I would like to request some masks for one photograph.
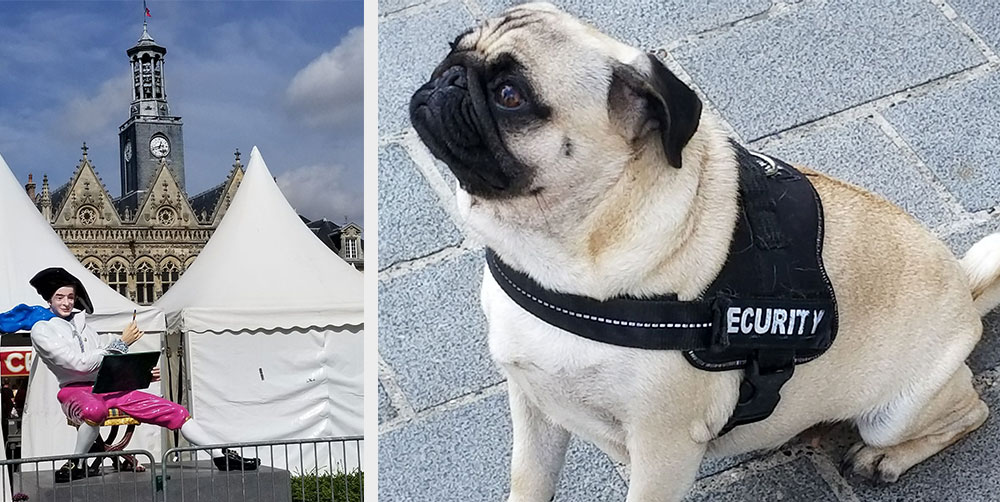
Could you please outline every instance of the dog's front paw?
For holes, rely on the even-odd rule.
[[[852,472],[877,483],[894,483],[912,464],[906,457],[905,452],[901,451],[900,446],[880,448],[867,445],[862,442],[858,442],[847,451],[841,464],[841,473],[846,476]]]

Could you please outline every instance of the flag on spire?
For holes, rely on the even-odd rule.
[[[146,1],[144,0],[144,5],[145,17],[151,17],[151,14],[147,6],[146,5]]]

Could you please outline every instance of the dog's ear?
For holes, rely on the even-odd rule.
[[[665,155],[670,164],[677,168],[681,168],[681,151],[693,135],[698,126],[703,105],[698,96],[671,72],[652,54],[648,54],[651,70],[649,77],[642,74],[630,65],[615,63],[612,68],[612,77],[608,97],[608,108],[612,122],[618,125],[632,142],[644,141],[650,132],[657,131]]]

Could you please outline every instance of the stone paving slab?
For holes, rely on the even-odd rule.
[[[849,481],[860,500],[878,500],[887,501],[904,500],[910,502],[983,502],[1000,500],[1000,457],[997,453],[997,439],[1000,435],[1000,417],[996,414],[1000,407],[1000,389],[994,384],[984,394],[984,399],[993,411],[984,426],[969,436],[908,471],[897,483],[885,486],[875,486],[868,482],[854,478]]]
[[[401,132],[409,126],[409,100],[411,95],[428,80],[433,70],[449,51],[448,43],[460,33],[473,25],[473,18],[462,2],[454,1],[423,9],[417,9],[381,20],[378,29],[378,90],[379,94],[378,125],[380,137]]]
[[[1000,133],[1000,73],[994,72],[981,78],[909,100],[885,112],[887,118],[940,180],[962,203],[970,211],[992,208],[1000,205]]]
[[[880,129],[869,120],[862,120],[826,128],[792,140],[782,141],[773,146],[762,149],[763,153],[772,154],[794,165],[803,165],[877,193],[896,204],[931,228],[954,221],[957,217],[950,209],[946,201],[937,195],[934,188]]]
[[[392,308],[379,308],[379,353],[395,371],[397,382],[415,411],[419,411],[503,381],[488,354],[485,319],[478,302],[484,263],[483,252],[472,252],[424,268],[417,272],[379,283],[379,304]]]
[[[1000,366],[1000,310],[995,310],[983,317],[983,334],[980,341],[968,359],[968,363],[973,372],[977,374],[984,371]]]
[[[501,501],[507,486],[506,474],[509,470],[509,438],[511,431],[504,394],[499,394],[483,400],[383,434],[379,437],[379,502],[435,501],[439,502],[479,500]]]
[[[378,201],[380,221],[393,221],[393,225],[381,225],[378,232],[379,248],[378,267],[384,269],[399,261],[408,260],[428,255],[443,248],[460,244],[463,236],[442,208],[440,200],[423,177],[403,147],[394,143],[379,149],[378,191]]]
[[[831,489],[819,474],[809,459],[803,456],[768,469],[748,475],[720,488],[715,487],[697,486],[685,500],[687,502],[723,502],[730,501],[779,502],[797,501],[806,502],[835,502],[839,500]]]
[[[438,502],[466,502],[472,500],[503,501],[509,486],[509,475],[511,426],[506,396],[504,392],[425,419],[419,419],[405,428],[394,430],[381,435],[379,442],[379,502],[433,501]],[[571,443],[555,502],[599,502],[624,499],[625,486],[610,460],[593,447],[575,440]]]
[[[851,2],[827,2],[805,3],[788,14],[776,15],[764,21],[738,26],[721,34],[678,49],[673,54],[715,105],[746,140],[753,140],[984,62],[986,58],[927,0],[904,0],[889,2],[878,0],[859,0]]]
[[[995,53],[1000,52],[1000,10],[994,2],[979,0],[949,0],[949,4],[954,8],[959,15],[961,20],[967,23],[973,30],[979,34]]]
[[[772,4],[767,0],[724,0],[708,2],[693,2],[682,0],[668,0],[664,1],[648,0],[628,2],[579,0],[557,0],[552,3],[594,25],[602,31],[628,44],[645,49],[653,49],[683,36],[693,34],[765,12]],[[496,16],[507,8],[524,2],[514,0],[482,0],[481,4],[487,16]]]

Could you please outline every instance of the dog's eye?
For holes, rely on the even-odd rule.
[[[495,99],[498,105],[506,109],[516,109],[522,106],[525,101],[520,91],[516,87],[511,84],[503,84],[497,89]]]

